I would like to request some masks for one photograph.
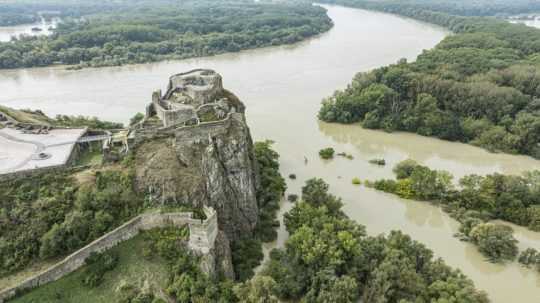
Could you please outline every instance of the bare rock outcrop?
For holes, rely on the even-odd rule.
[[[137,131],[135,150],[135,172],[137,189],[146,195],[148,202],[160,206],[176,207],[183,206],[201,207],[205,205],[213,207],[218,213],[219,229],[223,231],[229,240],[233,241],[243,235],[252,233],[257,223],[258,211],[256,197],[257,179],[256,166],[251,135],[244,116],[244,106],[236,96],[222,88],[220,76],[213,71],[197,70],[181,74],[184,80],[177,83],[173,81],[179,76],[172,76],[167,93],[154,98],[153,105],[159,112],[161,104],[168,102],[176,106],[191,106],[195,104],[230,111],[219,115],[212,115],[211,121],[205,121],[201,116],[197,117],[195,126],[178,119],[175,123],[162,121],[161,127],[145,127],[146,122],[161,118],[151,110]],[[171,98],[175,94],[182,96],[181,102]],[[203,85],[205,81],[220,85]],[[220,79],[213,82],[207,79]]]

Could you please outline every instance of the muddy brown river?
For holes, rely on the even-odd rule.
[[[448,170],[457,177],[472,173],[483,174],[497,172],[516,174],[528,169],[540,169],[540,162],[529,157],[493,154],[472,146],[404,133],[391,134],[363,129],[356,125],[342,125],[321,123],[315,118],[321,99],[348,84],[355,73],[395,62],[403,57],[413,60],[421,51],[435,46],[448,32],[439,27],[392,15],[347,8],[328,6],[329,14],[336,26],[323,35],[293,46],[275,47],[205,58],[121,67],[67,71],[60,67],[0,72],[0,103],[11,107],[40,109],[49,114],[81,114],[125,122],[138,111],[144,111],[144,107],[150,100],[152,90],[165,87],[169,75],[198,67],[212,68],[223,75],[226,87],[236,93],[248,107],[247,119],[256,140],[271,138],[281,156],[282,174],[296,173],[297,181],[288,180],[289,192],[298,194],[305,179],[322,176],[330,185],[333,193],[343,198],[348,215],[367,227],[369,234],[384,233],[398,228],[426,245],[451,266],[459,268],[475,282],[478,288],[487,291],[493,302],[540,302],[540,275],[515,263],[498,265],[487,262],[472,245],[458,241],[453,235],[457,230],[457,223],[437,207],[426,203],[405,200],[350,183],[353,177],[372,180],[393,177],[391,168],[401,160],[411,158],[433,168]],[[540,234],[518,227],[514,227],[521,248],[530,247],[540,248]],[[330,161],[321,161],[318,156],[318,150],[327,146],[352,154],[355,160],[340,158]],[[384,168],[367,163],[371,158],[385,158],[388,163]],[[266,246],[270,248],[281,245],[288,235],[281,227],[278,241]],[[283,202],[282,213],[291,207],[291,203]]]

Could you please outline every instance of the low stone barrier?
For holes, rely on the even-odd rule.
[[[0,303],[2,303],[16,295],[22,291],[31,289],[59,279],[83,266],[91,253],[98,252],[102,252],[136,236],[142,231],[159,227],[172,226],[183,226],[188,225],[190,230],[189,248],[194,251],[201,254],[208,254],[213,247],[218,232],[217,219],[217,214],[213,209],[205,207],[204,210],[207,217],[205,220],[193,219],[193,214],[189,212],[175,213],[152,213],[139,215],[112,231],[106,234],[70,255],[58,263],[38,274],[25,280],[17,285],[7,289],[0,290]]]

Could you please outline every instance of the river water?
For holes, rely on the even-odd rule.
[[[473,280],[479,288],[488,292],[493,302],[540,302],[540,275],[515,263],[496,265],[486,262],[473,246],[459,241],[452,236],[457,230],[457,223],[438,208],[426,203],[405,200],[350,183],[353,177],[372,180],[393,177],[391,168],[401,160],[412,158],[433,168],[448,170],[458,177],[471,173],[484,174],[495,172],[516,174],[528,169],[540,169],[540,162],[527,157],[493,154],[472,146],[404,133],[390,134],[378,131],[365,130],[356,125],[342,125],[321,123],[315,118],[321,99],[339,88],[344,88],[355,73],[395,62],[403,57],[413,60],[422,50],[431,48],[449,33],[445,30],[431,25],[387,14],[329,6],[329,14],[336,26],[323,35],[293,46],[275,47],[213,57],[121,67],[67,71],[60,67],[10,71],[2,71],[0,75],[0,103],[12,107],[41,109],[52,115],[59,113],[93,115],[109,120],[126,121],[149,102],[152,90],[165,87],[169,75],[198,67],[212,68],[223,75],[226,87],[236,93],[247,105],[247,119],[256,140],[268,138],[276,141],[275,147],[280,154],[283,175],[294,173],[299,177],[296,181],[288,180],[289,192],[299,194],[304,180],[313,177],[323,177],[330,185],[333,193],[343,198],[348,215],[366,226],[370,234],[384,233],[399,228],[431,248],[451,266],[459,268]],[[521,247],[530,246],[540,248],[540,234],[514,227]],[[328,146],[352,154],[355,160],[340,158],[330,161],[323,161],[318,158],[318,150]],[[385,158],[388,164],[384,168],[367,163],[371,158]],[[282,245],[288,234],[281,227],[278,242],[265,246],[269,248]],[[283,202],[281,214],[291,207],[291,203]]]
[[[512,23],[525,24],[525,25],[533,27],[540,28],[540,17],[537,17],[533,20],[515,20],[513,19],[509,21]]]
[[[12,36],[28,35],[32,36],[41,35],[48,35],[52,34],[52,29],[56,27],[59,21],[58,19],[52,19],[51,21],[47,21],[43,20],[40,22],[30,24],[26,24],[14,26],[3,26],[5,27],[0,26],[0,42],[10,41]],[[32,31],[32,28],[38,28],[42,31]]]

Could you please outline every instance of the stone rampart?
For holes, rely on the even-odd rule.
[[[206,69],[197,69],[174,75],[169,78],[169,82],[165,96],[168,98],[175,89],[179,87],[197,103],[202,104],[213,102],[223,89],[222,79],[221,76],[212,70]],[[201,82],[197,84],[192,82]]]
[[[200,220],[190,219],[190,231],[189,246],[192,250],[197,251],[203,254],[208,254],[214,246],[217,235],[219,230],[218,227],[217,215],[216,211],[211,208],[205,208],[205,213],[207,216],[206,220]]]
[[[178,137],[201,138],[201,139],[208,138],[208,136],[214,136],[225,133],[227,132],[232,123],[233,119],[239,120],[243,120],[243,115],[239,113],[229,113],[225,119],[216,121],[204,122],[190,126],[174,126],[150,129],[143,129],[137,130],[136,140],[136,144],[147,140],[162,137],[170,137],[174,136]]]
[[[115,246],[121,242],[128,240],[138,235],[141,231],[148,230],[159,227],[172,226],[183,226],[188,225],[190,229],[190,238],[188,244],[189,248],[195,252],[204,255],[209,253],[213,249],[218,230],[217,215],[213,209],[205,207],[204,211],[207,217],[205,220],[201,220],[193,219],[193,214],[189,212],[175,213],[152,213],[139,215],[112,231],[106,234],[84,247],[70,255],[63,260],[42,272],[30,278],[11,288],[0,290],[0,303],[4,302],[22,291],[34,288],[59,279],[83,266],[91,253],[98,252],[102,252]]]

